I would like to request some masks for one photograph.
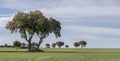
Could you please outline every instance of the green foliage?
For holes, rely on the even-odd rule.
[[[65,45],[66,48],[70,47],[68,46],[70,45]]]
[[[52,47],[55,48],[56,47],[56,43],[52,43]]]
[[[5,47],[8,47],[8,44],[5,44]]]
[[[47,43],[46,46],[46,48],[50,48],[50,44]]]
[[[14,47],[20,47],[21,46],[21,42],[17,41],[14,41],[13,44]]]
[[[52,31],[58,39],[58,37],[61,37],[60,31],[61,29],[61,23],[55,19],[51,18],[49,18],[50,23],[52,30]]]
[[[74,45],[76,48],[80,46],[78,42],[74,42]]]
[[[38,43],[35,43],[36,46],[39,46]]]
[[[21,45],[21,42],[17,41],[14,41],[13,44],[14,48],[15,46],[17,51],[18,47],[22,46]]]
[[[55,45],[57,45],[60,49],[62,45],[63,47],[64,43],[65,42],[59,41],[55,43],[57,44]]]
[[[79,43],[81,47],[82,48],[86,46],[87,44],[87,42],[83,40],[79,42]]]
[[[25,43],[21,43],[21,47],[23,47],[24,48],[26,44]]]

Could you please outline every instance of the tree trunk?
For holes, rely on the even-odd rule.
[[[29,39],[27,41],[28,41],[28,50],[29,52],[31,51],[31,47],[33,47],[31,46],[31,40],[33,36],[33,34],[29,36]],[[26,39],[27,39],[27,38]]]
[[[31,51],[31,41],[28,41],[28,51]]]
[[[44,40],[40,39],[37,47],[38,51],[40,46],[43,41]]]

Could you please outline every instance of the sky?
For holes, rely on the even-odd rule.
[[[11,45],[13,41],[17,40],[27,43],[24,39],[20,38],[20,33],[16,34],[17,33],[11,34],[9,30],[5,29],[5,27],[6,23],[7,23],[12,20],[12,19],[17,12],[28,12],[32,10],[39,10],[48,18],[52,17],[61,22],[62,29],[61,32],[61,38],[56,39],[54,35],[52,34],[44,40],[44,41],[41,46],[42,47],[44,47],[46,43],[52,44],[53,43],[57,41],[64,41],[65,43],[65,45],[69,45],[72,49],[74,47],[73,43],[76,42],[80,42],[78,41],[83,40],[87,41],[87,45],[86,48],[120,48],[120,0],[0,0],[0,45],[8,44]],[[34,36],[33,41],[37,42],[38,39],[37,36]]]

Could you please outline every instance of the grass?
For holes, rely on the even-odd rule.
[[[104,48],[103,49],[101,48],[102,49],[96,48],[88,48],[84,49],[76,48],[64,48],[58,49],[60,48],[53,49],[55,48],[42,49],[46,52],[26,52],[26,50],[24,49],[18,49],[20,50],[16,52],[16,50],[12,48],[0,48],[0,61],[120,61],[120,49],[115,48],[117,49],[109,48],[110,49]]]

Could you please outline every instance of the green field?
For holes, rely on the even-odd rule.
[[[26,50],[20,49],[17,51],[13,48],[0,48],[0,61],[120,61],[120,49],[114,48],[115,49],[111,48],[108,48],[110,49],[106,48],[101,49],[99,48],[87,48],[83,49],[79,48],[60,48],[62,49],[56,48],[57,49],[52,48],[46,49],[42,49],[46,52],[26,52]]]

